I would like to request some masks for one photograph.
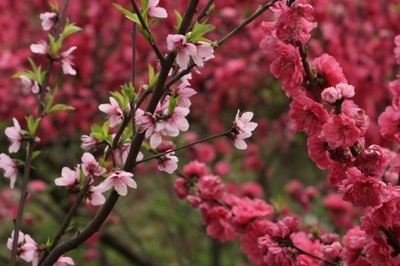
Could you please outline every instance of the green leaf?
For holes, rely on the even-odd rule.
[[[75,108],[69,105],[63,104],[55,104],[55,105],[48,109],[46,112],[48,114],[58,111],[71,110],[75,110]]]
[[[203,41],[203,35],[215,29],[215,26],[214,26],[210,24],[201,24],[197,22],[196,21],[192,31],[188,34],[187,39],[190,41],[194,42],[199,41]]]
[[[173,114],[174,110],[176,107],[179,101],[179,96],[177,97],[171,97],[170,100],[168,108],[168,115],[171,116]]]
[[[182,22],[182,15],[176,10],[174,10],[175,15],[177,23],[177,26],[176,24],[175,28],[177,31],[180,27]]]
[[[122,90],[122,92],[126,94],[130,102],[132,100],[136,100],[136,96],[137,96],[135,92],[135,89],[131,81],[130,83],[126,84],[120,86]]]
[[[141,15],[143,19],[146,23],[147,25],[147,15],[149,10],[148,6],[149,2],[149,0],[142,0],[142,11]]]
[[[142,9],[144,10],[148,10],[148,8],[149,0],[143,0],[141,1],[142,3]]]
[[[38,157],[41,153],[41,151],[39,150],[35,151],[34,151],[32,155],[32,160]]]
[[[124,9],[121,5],[114,3],[113,4],[114,6],[130,20],[136,23],[136,24],[141,25],[139,20],[137,14],[135,14],[126,9]]]
[[[36,119],[31,115],[29,117],[25,117],[27,122],[28,132],[29,136],[34,137],[36,131],[39,124],[41,120],[41,118],[40,117]]]
[[[53,242],[54,241],[49,238],[47,238],[47,240],[45,244],[45,248],[48,249],[50,249],[53,243]]]
[[[117,92],[113,91],[115,92],[110,92],[111,96],[116,100],[123,111],[126,111],[128,109],[129,99],[128,95],[122,92],[121,90],[121,93]]]
[[[59,10],[57,2],[56,1],[53,5],[53,3],[49,3],[50,5],[51,10],[56,13],[59,13]]]
[[[83,30],[79,27],[75,26],[75,24],[73,23],[69,24],[67,24],[64,28],[64,29],[61,35],[63,37],[61,38],[66,38],[68,36],[81,30]]]
[[[159,73],[156,73],[155,75],[154,68],[149,64],[148,68],[149,74],[149,86],[152,87],[155,85],[158,79],[159,75]]]
[[[48,35],[49,41],[50,50],[49,52],[50,56],[54,57],[60,49],[62,45],[62,38],[60,38],[56,41],[53,35]]]

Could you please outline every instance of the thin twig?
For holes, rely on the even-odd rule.
[[[136,165],[146,162],[153,159],[158,158],[167,154],[193,146],[216,138],[224,136],[228,136],[231,132],[231,130],[224,132],[216,135],[210,136],[200,140],[184,145],[180,147],[168,150],[164,152],[153,155],[136,162],[135,166]]]
[[[298,46],[300,55],[304,70],[305,70],[307,79],[309,83],[310,87],[311,90],[316,101],[316,102],[321,103],[321,98],[319,93],[318,92],[317,86],[314,75],[312,73],[311,68],[308,62],[306,52],[304,48],[300,42],[298,42],[297,45]]]
[[[148,34],[150,39],[149,42],[150,46],[151,46],[160,62],[161,66],[165,61],[165,59],[164,57],[158,48],[158,47],[155,43],[149,28],[147,27],[147,23],[146,23],[141,15],[141,13],[135,1],[133,0],[131,0],[131,3],[136,14],[139,20],[144,31]]]
[[[30,174],[33,153],[35,144],[34,140],[36,136],[37,132],[36,130],[31,137],[31,139],[28,143],[28,148],[24,168],[23,178],[19,203],[18,208],[17,216],[15,220],[15,224],[14,231],[12,247],[11,253],[10,266],[16,265],[19,231],[20,233],[22,220],[25,204],[25,199],[27,195],[27,187]],[[48,85],[50,79],[50,75],[52,71],[53,63],[54,59],[50,59],[47,68],[44,80],[40,87],[40,93],[38,107],[37,118],[43,117],[44,111],[44,102],[46,94],[46,89]],[[59,19],[56,26],[55,33],[55,39],[56,41],[59,37],[61,26],[65,19],[65,14],[69,1],[70,0],[65,0]]]

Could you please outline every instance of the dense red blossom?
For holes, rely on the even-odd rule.
[[[326,110],[319,104],[309,98],[305,96],[301,95],[302,96],[295,97],[293,101],[290,105],[291,109],[289,113],[290,117],[293,121],[295,130],[301,131],[305,131],[309,135],[314,135],[320,132],[323,126],[328,120],[328,114]]]

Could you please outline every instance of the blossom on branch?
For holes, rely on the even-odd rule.
[[[124,116],[124,113],[121,108],[117,101],[112,97],[109,97],[110,103],[111,104],[100,104],[99,106],[99,110],[107,114],[109,118],[110,122],[110,127],[114,127],[119,124],[123,120]]]
[[[178,167],[178,159],[175,155],[174,157],[175,152],[170,152],[158,158],[158,168],[160,171],[164,171],[170,174],[172,174]]]
[[[209,60],[214,58],[215,56],[213,55],[214,51],[214,50],[211,44],[204,42],[198,42],[196,43],[195,43],[197,50],[197,51],[194,57],[193,55],[193,60],[196,65],[200,67],[203,67],[205,62]]]
[[[148,3],[148,9],[149,7],[148,14],[149,16],[155,18],[167,18],[168,16],[166,9],[163,8],[158,6],[159,0],[150,0]]]
[[[39,54],[46,54],[48,53],[50,48],[47,42],[46,42],[42,40],[35,44],[31,44],[30,46],[30,50],[34,53]]]
[[[101,167],[92,154],[85,152],[87,153],[84,153],[81,159],[82,161],[82,169],[85,176],[89,176],[93,177],[100,176],[106,172],[106,169],[102,167]]]
[[[10,185],[11,189],[13,189],[15,184],[18,172],[18,169],[16,164],[14,160],[12,159],[7,155],[3,153],[1,153],[0,156],[0,168],[4,170],[4,177],[10,179]]]
[[[105,198],[103,194],[102,195],[103,190],[102,187],[98,186],[94,187],[95,186],[90,186],[85,196],[86,200],[86,202],[92,204],[93,206],[97,206],[102,205],[105,203]]]
[[[41,251],[41,249],[40,245],[35,242],[28,234],[24,234],[24,233],[20,231],[18,237],[18,242],[17,255],[22,259],[27,262],[31,262],[34,264],[32,265],[37,265],[39,260],[39,255]],[[12,250],[14,233],[13,229],[10,239],[9,237],[7,243],[7,248],[11,250]]]
[[[62,266],[71,265],[75,265],[74,261],[69,257],[61,256],[56,262],[54,265],[55,266]]]
[[[169,34],[167,37],[167,47],[169,51],[173,51],[177,53],[177,63],[180,68],[185,69],[187,68],[189,60],[190,60],[190,56],[195,56],[197,52],[197,50],[196,46],[192,43],[188,43],[185,36],[184,35],[176,34]]]
[[[233,122],[234,126],[231,131],[229,138],[233,140],[234,144],[237,149],[243,150],[247,148],[247,144],[245,143],[244,139],[248,138],[252,136],[252,132],[256,128],[258,124],[254,122],[251,122],[251,118],[252,119],[254,114],[251,112],[247,112],[241,113],[239,109]]]
[[[21,128],[19,122],[18,123],[17,119],[13,118],[13,122],[14,126],[12,127],[7,127],[5,130],[5,134],[8,138],[11,143],[10,147],[9,148],[9,153],[13,153],[18,152],[18,151],[23,140],[23,136],[21,133]]]
[[[37,94],[40,92],[40,88],[38,83],[37,82],[30,79],[26,76],[24,75],[22,75],[19,77],[23,85],[23,92],[26,93],[29,91],[30,91],[35,94]]]
[[[71,61],[74,57],[70,54],[78,47],[74,46],[61,53],[61,63],[62,69],[64,74],[75,75],[76,75],[76,70],[71,67],[75,64]]]
[[[62,168],[61,177],[56,178],[55,181],[54,181],[57,186],[64,186],[68,188],[74,188],[79,185],[80,177],[80,166],[79,164],[75,170],[71,170],[70,168],[66,167],[64,167]]]
[[[137,186],[136,182],[132,179],[133,175],[132,173],[123,171],[121,170],[116,170],[105,180],[101,183],[100,183],[98,187],[100,187],[99,191],[104,192],[108,190],[113,187],[119,195],[124,196],[128,195],[127,194],[127,187],[136,188],[137,188]]]
[[[41,25],[42,25],[43,30],[47,31],[51,29],[55,26],[55,24],[57,17],[57,13],[53,12],[45,12],[40,14],[40,18],[42,21]]]

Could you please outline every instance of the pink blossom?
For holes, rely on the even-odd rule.
[[[206,164],[200,162],[195,160],[190,162],[183,167],[183,174],[189,178],[192,179],[196,180],[205,175],[209,174],[209,170]]]
[[[9,153],[13,153],[18,152],[18,151],[23,140],[23,137],[21,133],[21,128],[17,120],[18,119],[13,118],[13,122],[14,126],[12,127],[7,127],[5,130],[5,134],[8,138],[11,143],[10,147],[9,148]]]
[[[96,148],[100,141],[91,134],[89,135],[82,135],[80,139],[81,139],[81,148],[85,150],[94,149]]]
[[[229,162],[225,161],[220,161],[218,162],[217,162],[214,168],[214,172],[218,175],[221,176],[227,176],[231,170],[231,164]]]
[[[296,259],[292,251],[288,247],[282,246],[271,236],[268,234],[258,238],[257,243],[258,241],[258,247],[263,255],[263,260],[267,265],[282,266],[296,266]]]
[[[323,200],[323,204],[328,211],[329,211],[329,215],[330,219],[334,222],[335,226],[342,228],[350,228],[354,226],[354,221],[353,221],[355,213],[350,202],[344,201],[341,195],[331,193]]]
[[[252,120],[254,114],[251,112],[247,112],[241,113],[239,109],[233,122],[234,126],[233,131],[231,131],[231,133],[230,137],[234,142],[235,147],[238,149],[242,150],[247,148],[247,144],[245,143],[244,139],[248,138],[252,136],[252,131],[257,127],[257,123],[253,122],[251,122],[251,118]]]
[[[360,134],[363,136],[367,131],[369,127],[370,123],[370,120],[363,109],[358,107],[352,100],[347,100],[343,102],[342,107],[342,112],[349,117],[355,121],[355,123],[356,127],[360,130]]]
[[[20,254],[20,257],[26,261],[28,262],[32,262],[32,265],[34,266],[38,265],[40,253],[42,249],[39,244],[38,244],[27,234],[26,233],[24,237],[25,239],[25,244],[20,248],[25,251],[24,252]]]
[[[329,245],[324,246],[323,249],[324,257],[326,260],[333,261],[337,261],[341,259],[342,255],[343,249],[340,243],[336,241],[335,242]]]
[[[3,153],[1,153],[0,156],[0,168],[4,170],[4,177],[10,179],[10,185],[11,189],[13,189],[15,184],[18,172],[18,169],[16,164],[14,160],[12,159],[7,155]]]
[[[389,266],[394,266],[399,265],[398,263],[394,263],[392,260],[392,255],[394,251],[392,247],[388,245],[386,241],[380,237],[376,237],[371,241],[367,242],[364,251],[366,254],[366,258],[370,265]]]
[[[138,126],[140,132],[145,132],[145,138],[150,140],[150,147],[155,148],[162,143],[162,136],[170,136],[174,137],[178,136],[180,131],[187,131],[189,127],[189,124],[186,118],[185,118],[189,112],[188,108],[178,106],[174,108],[173,114],[169,114],[168,105],[169,107],[169,97],[164,102],[159,104],[153,114],[145,112],[140,109],[136,110],[136,123]]]
[[[25,251],[22,248],[24,241],[25,234],[20,231],[18,233],[18,239],[17,244],[18,242],[17,248],[18,246],[17,253],[19,256]],[[11,237],[8,238],[7,243],[7,248],[11,250],[12,250],[13,245],[13,241],[15,232],[14,229],[11,234]]]
[[[320,56],[316,58],[313,60],[312,65],[315,66],[318,75],[322,77],[322,79],[320,82],[323,88],[331,87],[335,87],[337,84],[342,83],[346,83],[347,81],[343,73],[343,71],[339,64],[334,57],[325,53]]]
[[[283,239],[287,237],[291,234],[292,234],[299,224],[300,219],[296,216],[288,216],[283,218],[283,219],[278,221],[278,223],[272,224],[267,228],[266,233],[271,236],[275,238],[279,238]]]
[[[56,178],[55,180],[55,184],[58,186],[64,186],[68,188],[72,189],[78,186],[79,185],[80,177],[80,166],[78,165],[75,170],[71,170],[71,169],[67,167],[63,167],[62,170],[61,177]]]
[[[70,54],[78,47],[74,46],[61,53],[61,63],[62,69],[64,74],[75,75],[76,75],[76,70],[71,67],[75,64],[71,61],[74,57]]]
[[[333,104],[342,98],[342,95],[340,90],[335,87],[329,87],[325,89],[324,89],[321,94],[321,98],[326,102],[332,104]]]
[[[218,239],[222,242],[232,241],[235,240],[239,237],[239,234],[235,232],[234,228],[230,222],[231,215],[233,214],[224,207],[218,206],[205,210],[204,221],[207,226],[207,234],[212,237]]]
[[[335,186],[338,186],[343,180],[347,178],[346,173],[347,171],[350,166],[349,164],[342,163],[333,161],[329,166],[329,169],[330,171],[328,175],[328,179],[331,184]]]
[[[272,206],[268,204],[264,201],[259,199],[251,199],[247,197],[241,198],[238,203],[232,207],[233,222],[240,225],[245,225],[250,222],[257,219],[261,219],[272,214],[274,210]]]
[[[267,266],[267,264],[263,264],[263,255],[261,251],[258,247],[257,239],[265,235],[266,228],[272,223],[267,220],[257,220],[250,223],[246,226],[245,231],[241,239],[241,249],[247,256],[249,260],[257,265]]]
[[[385,183],[376,179],[376,178],[364,176],[358,169],[354,168],[350,168],[347,172],[348,179],[344,180],[341,186],[340,185],[340,189],[344,194],[343,199],[351,202],[356,206],[360,206],[364,208],[368,207],[372,207],[380,205],[387,191]]]
[[[175,152],[171,152],[159,157],[158,162],[158,168],[160,171],[164,171],[170,174],[172,174],[178,167],[178,159],[175,155],[174,157]]]
[[[105,198],[103,194],[102,195],[103,189],[100,185],[95,187],[94,186],[90,186],[85,196],[86,200],[86,202],[92,204],[93,206],[97,206],[102,205],[105,203]]]
[[[81,159],[82,161],[82,169],[85,176],[89,176],[94,177],[100,176],[106,172],[106,169],[102,167],[101,167],[92,154],[85,152],[87,153],[84,153]]]
[[[400,108],[397,106],[388,106],[383,113],[379,116],[378,121],[379,124],[381,128],[380,131],[383,137],[391,141],[395,139],[399,139],[399,135],[400,131],[398,126],[400,123]]]
[[[55,22],[57,18],[57,13],[53,12],[45,12],[40,14],[40,18],[42,21],[41,25],[42,25],[43,30],[47,31],[51,29],[52,29],[55,24]]]
[[[328,122],[322,126],[322,135],[324,139],[328,142],[328,145],[332,148],[346,147],[350,147],[354,145],[361,136],[361,131],[357,128],[354,120],[346,115],[342,114],[338,114],[340,115],[335,115],[331,116]]]
[[[61,256],[56,262],[54,265],[55,266],[62,266],[71,265],[75,265],[75,264],[72,258],[63,256]]]
[[[158,6],[159,0],[150,0],[148,4],[148,9],[149,7],[148,14],[149,16],[155,18],[167,18],[168,15],[165,9]]]
[[[42,40],[35,44],[31,44],[30,46],[30,50],[34,53],[41,54],[46,54],[48,53],[50,48],[48,44],[44,41]]]
[[[290,106],[289,116],[294,123],[294,129],[299,131],[303,131],[311,136],[317,134],[321,131],[322,127],[328,120],[328,114],[326,110],[318,103],[305,96],[302,95],[295,97]]]
[[[25,93],[29,91],[30,91],[35,94],[38,94],[40,92],[40,88],[38,83],[35,81],[30,80],[27,76],[21,74],[20,79],[23,84],[23,90]]]
[[[211,44],[204,42],[199,42],[195,43],[197,50],[196,54],[193,56],[193,60],[196,65],[200,67],[203,67],[205,62],[209,60],[214,58],[215,56],[213,55],[214,51],[214,50]]]
[[[357,265],[361,265],[361,264],[365,259],[362,255],[362,251],[366,243],[366,235],[365,231],[361,230],[359,226],[355,226],[355,227],[347,231],[343,238],[343,246],[344,244],[343,257],[344,261],[350,265],[356,266]]]
[[[157,115],[165,116],[166,118],[167,119],[163,119],[158,122],[156,130],[161,132],[163,135],[175,137],[179,135],[179,131],[187,131],[189,127],[189,123],[185,117],[189,114],[190,110],[187,108],[177,106],[172,114],[168,116],[166,111],[168,110],[166,109],[161,109],[164,110],[160,113],[156,114]]]
[[[330,163],[327,157],[326,153],[327,147],[326,148],[326,143],[319,138],[317,134],[315,134],[308,137],[307,144],[309,157],[314,161],[319,169],[325,169],[329,167]]]
[[[37,265],[39,259],[39,255],[41,250],[38,244],[27,234],[25,234],[20,231],[19,230],[18,240],[17,251],[17,255],[22,259],[28,262],[33,262],[33,265]],[[7,244],[7,248],[11,250],[13,244],[14,230],[13,230],[10,238],[8,238]]]
[[[191,102],[189,98],[198,93],[193,89],[191,88],[189,83],[186,83],[184,82],[177,87],[178,88],[172,89],[171,88],[171,93],[176,99],[179,95],[179,99],[178,106],[188,108],[191,106]]]
[[[284,5],[279,5],[279,7],[284,7],[280,10],[275,10],[275,13],[279,15],[279,17],[276,23],[276,34],[279,39],[286,42],[295,43],[299,41],[303,44],[309,40],[311,30],[317,26],[317,23],[313,23],[309,21],[313,19],[312,15],[313,9],[311,5],[307,4],[297,3],[297,2],[292,4],[290,8]]]
[[[102,192],[104,192],[108,190],[113,187],[119,195],[124,196],[128,195],[127,194],[127,187],[136,188],[137,188],[137,186],[136,182],[132,179],[133,175],[132,173],[123,171],[121,170],[116,170],[105,180],[101,183],[99,185],[101,193]]]
[[[167,47],[169,51],[173,51],[177,53],[177,63],[180,68],[185,69],[186,69],[191,56],[195,56],[197,52],[196,46],[192,43],[188,43],[185,36],[184,35],[176,34],[169,34],[167,37]]]
[[[303,81],[304,72],[300,56],[298,50],[294,46],[286,44],[279,44],[276,49],[277,56],[270,66],[270,70],[273,75],[282,81],[283,89],[288,97],[294,97],[302,94],[302,90],[300,86]]]
[[[389,185],[385,193],[378,194],[381,200],[380,205],[374,206],[376,207],[368,210],[367,214],[370,218],[372,226],[376,228],[384,227],[388,228],[396,226],[400,226],[400,211],[398,207],[400,203],[400,188],[397,186],[393,187]],[[375,195],[371,195],[375,197]]]
[[[336,89],[341,92],[342,97],[347,99],[351,98],[355,95],[355,91],[354,86],[350,85],[346,83],[340,83],[336,85]]]
[[[387,160],[385,155],[382,149],[379,145],[370,145],[367,149],[363,149],[358,155],[353,165],[358,168],[364,175],[369,176],[381,177],[386,169],[387,165]]]
[[[173,187],[176,194],[180,199],[182,199],[186,198],[189,194],[190,183],[188,182],[183,178],[177,178],[174,183]]]
[[[111,104],[100,104],[99,106],[99,110],[105,113],[106,113],[109,118],[110,122],[110,127],[114,127],[119,124],[123,120],[124,116],[124,113],[121,108],[119,104],[113,97],[109,97],[110,103]]]
[[[217,199],[221,197],[225,186],[224,185],[221,181],[220,177],[212,175],[207,175],[200,177],[198,181],[197,188],[202,198],[206,199],[211,200]]]

